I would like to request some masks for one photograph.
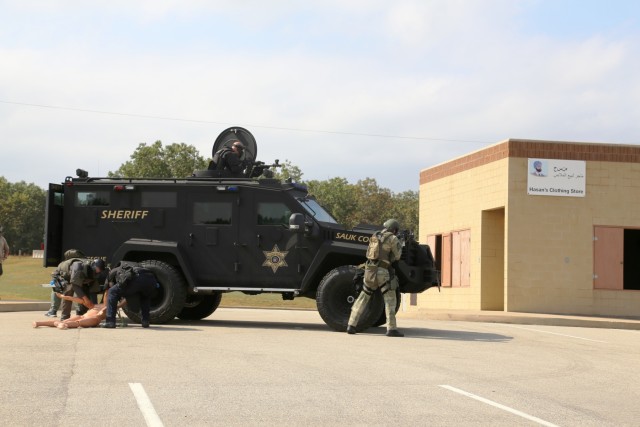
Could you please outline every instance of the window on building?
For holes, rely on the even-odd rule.
[[[193,224],[200,224],[231,225],[232,209],[232,204],[229,202],[195,202],[193,208]]]
[[[80,191],[76,193],[75,206],[83,207],[88,206],[109,206],[110,202],[110,192],[106,191]]]
[[[264,202],[262,203],[258,203],[257,214],[257,225],[288,225],[291,214],[291,210],[283,203],[270,203]]]
[[[609,227],[595,226],[594,231],[594,289],[613,290],[640,290],[640,254],[640,229],[627,229],[620,227]]]
[[[441,273],[441,287],[466,287],[470,286],[470,230],[462,230],[444,234],[432,235],[427,237],[427,242],[430,246],[435,259],[435,266]]]

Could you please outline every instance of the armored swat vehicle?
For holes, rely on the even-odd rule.
[[[191,177],[167,179],[133,178],[97,178],[78,168],[75,177],[67,177],[62,184],[49,184],[46,210],[45,267],[57,266],[66,250],[75,248],[92,257],[101,257],[112,265],[124,260],[140,262],[155,273],[161,286],[159,294],[152,302],[151,323],[166,323],[175,318],[195,320],[210,316],[218,308],[223,293],[238,291],[248,294],[279,293],[286,300],[302,297],[315,299],[321,317],[334,330],[345,331],[352,304],[359,293],[359,283],[354,278],[358,265],[364,262],[368,240],[374,229],[366,226],[347,231],[308,193],[305,186],[292,182],[283,182],[269,178],[272,166],[257,161],[257,143],[246,129],[235,127],[223,131],[214,143],[212,154],[238,139],[245,145],[243,173],[239,176],[217,168],[195,172]],[[438,277],[429,247],[405,237],[402,259],[396,267],[401,293],[418,293],[438,284]],[[357,327],[361,330],[385,323],[382,295],[376,294]],[[135,323],[140,321],[139,314],[124,310]]]

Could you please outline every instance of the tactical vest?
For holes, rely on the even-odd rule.
[[[61,275],[66,281],[70,281],[70,268],[73,263],[78,261],[82,262],[87,260],[85,260],[78,258],[70,258],[60,263],[57,269]],[[86,269],[91,267],[84,263],[85,276],[88,276]]]

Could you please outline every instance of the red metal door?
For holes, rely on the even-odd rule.
[[[622,290],[624,281],[623,269],[624,249],[624,229],[611,227],[596,227],[594,229],[594,289],[605,289]]]

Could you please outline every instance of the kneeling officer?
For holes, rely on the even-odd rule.
[[[141,324],[143,328],[148,328],[150,323],[150,300],[156,296],[159,285],[155,276],[152,271],[143,267],[139,264],[132,262],[123,261],[110,271],[107,280],[107,286],[109,290],[107,305],[107,314],[104,328],[115,328],[118,302],[121,298],[126,297],[129,309],[137,311],[136,302],[139,302],[139,308],[141,315]]]

